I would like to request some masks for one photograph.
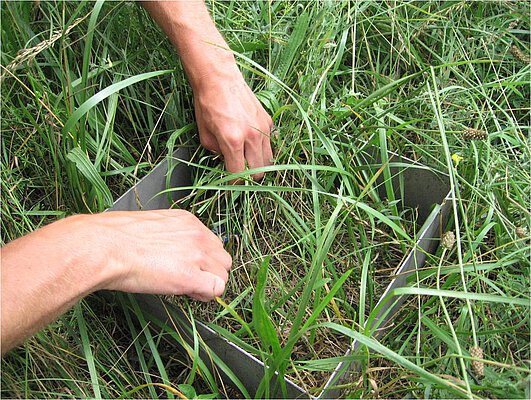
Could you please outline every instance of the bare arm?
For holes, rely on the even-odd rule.
[[[194,92],[196,117],[202,145],[208,149],[223,154],[227,170],[231,172],[244,171],[246,162],[250,169],[270,165],[273,157],[271,148],[270,135],[273,124],[271,118],[263,108],[244,80],[226,43],[211,19],[203,0],[191,0],[187,1],[150,1],[142,2],[145,8],[164,31],[178,51]],[[259,179],[264,174],[255,174],[252,178]]]
[[[187,295],[200,300],[206,301],[222,294],[227,280],[232,261],[230,256],[223,248],[221,241],[192,214],[179,210],[159,210],[136,212],[114,212],[92,215],[80,215],[60,220],[8,244],[1,249],[1,277],[2,281],[1,304],[1,336],[2,354],[42,327],[51,322],[85,295],[100,289],[107,289],[141,293]]]

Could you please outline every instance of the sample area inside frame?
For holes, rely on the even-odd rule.
[[[393,155],[396,162],[390,164],[396,196],[401,199],[403,206],[417,209],[419,222],[423,224],[415,247],[398,267],[395,276],[386,289],[375,308],[379,310],[366,326],[376,337],[382,334],[382,329],[396,313],[405,300],[404,296],[393,295],[393,290],[405,285],[408,274],[424,265],[427,253],[433,252],[437,248],[441,232],[448,218],[451,203],[448,196],[449,186],[445,175],[431,170],[419,164]],[[218,334],[206,325],[196,320],[192,323],[188,317],[178,309],[157,296],[136,294],[119,297],[136,304],[144,314],[144,318],[153,322],[152,327],[175,333],[176,342],[186,342],[190,347],[194,345],[193,331],[196,330],[202,338],[203,344],[199,354],[202,362],[207,368],[219,375],[225,384],[244,387],[247,392],[243,394],[253,398],[263,377],[265,366],[261,361],[238,346]],[[188,191],[180,190],[166,191],[167,188],[182,188],[189,187],[191,183],[189,167],[181,160],[188,160],[188,150],[179,149],[160,163],[148,174],[116,201],[108,211],[168,209],[175,201],[187,195]],[[316,396],[312,396],[290,380],[285,378],[288,398],[336,398],[341,396],[340,388],[349,375],[349,371],[356,365],[345,361],[338,364],[321,393]],[[367,154],[362,159],[369,165],[373,165],[375,172],[380,166],[377,157]],[[272,395],[282,397],[273,379],[271,386]],[[355,340],[346,355],[353,352],[360,346]],[[383,190],[380,194],[384,196],[384,185],[378,185]],[[230,370],[232,378],[223,371]],[[231,381],[236,378],[239,382]]]

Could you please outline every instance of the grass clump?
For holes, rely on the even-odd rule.
[[[263,181],[231,186],[219,159],[200,151],[193,156],[194,189],[184,204],[227,239],[236,261],[225,304],[203,306],[180,304],[212,322],[214,328],[317,395],[352,339],[360,340],[359,371],[342,382],[343,397],[529,397],[529,245],[530,239],[529,12],[528,2],[359,2],[210,2],[213,17],[235,52],[248,81],[279,127],[280,135],[274,139],[276,159]],[[2,2],[2,62],[2,241],[7,242],[56,218],[75,212],[101,210],[145,173],[175,145],[195,146],[191,92],[170,45],[137,4],[123,2],[95,3]],[[137,312],[126,307],[115,318],[110,308],[95,301],[83,304],[2,360],[2,395],[17,397],[153,397],[180,396],[155,384],[169,385],[190,397],[192,391],[234,397],[191,358],[177,359],[163,336],[153,336]],[[393,270],[415,243],[419,229],[417,210],[404,207],[401,193],[391,191],[387,149],[406,156],[431,169],[448,175],[452,195],[450,220],[444,231],[454,233],[455,243],[443,247],[409,278],[407,302],[379,342],[369,336],[363,327]],[[382,161],[369,167],[364,157],[374,145]],[[91,98],[95,104],[78,111]],[[266,383],[258,394],[268,395]]]

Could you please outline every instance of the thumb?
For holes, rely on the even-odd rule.
[[[212,273],[206,271],[202,271],[200,278],[196,280],[195,290],[190,293],[189,292],[189,296],[195,299],[203,301],[208,301],[213,299],[218,296],[222,295],[225,289],[225,281],[218,276]]]
[[[212,291],[213,297],[217,297],[222,296],[225,290],[225,288],[226,284],[224,280],[219,277],[219,276],[212,274],[208,273],[212,276],[213,282]]]

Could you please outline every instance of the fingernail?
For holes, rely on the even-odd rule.
[[[216,276],[214,280],[214,295],[217,296],[221,296],[223,293],[225,289],[225,282],[220,278]]]

